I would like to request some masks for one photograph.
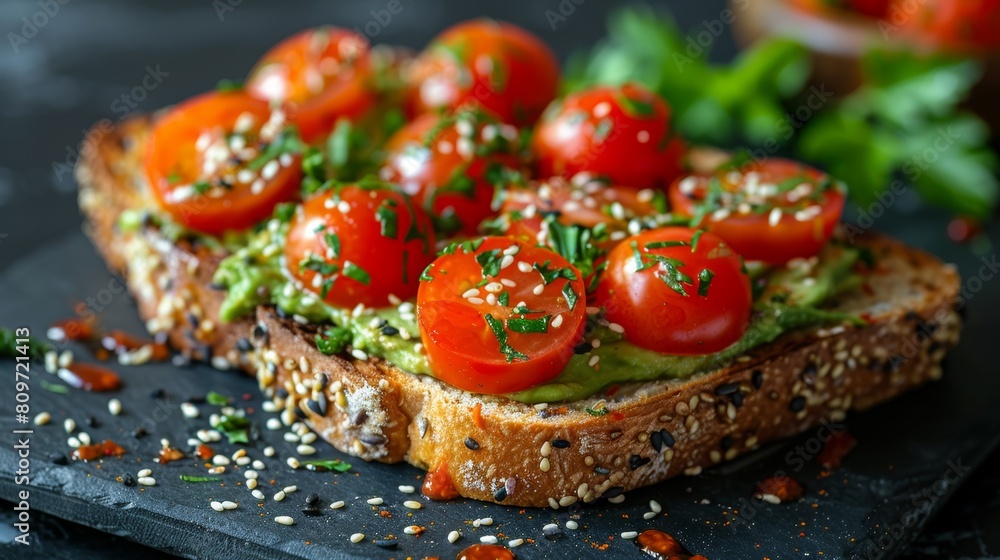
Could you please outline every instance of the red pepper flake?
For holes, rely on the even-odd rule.
[[[80,362],[73,362],[68,368],[59,368],[58,377],[73,387],[87,391],[110,391],[117,390],[121,385],[121,380],[115,372],[102,366]]]
[[[111,456],[119,456],[126,453],[125,449],[116,443],[110,440],[104,440],[102,443],[78,447],[73,453],[71,457],[75,460],[81,460],[88,461]]]
[[[165,464],[174,461],[182,459],[185,457],[184,453],[177,449],[169,447],[162,448],[159,454],[158,461],[161,464]]]
[[[198,457],[203,460],[209,460],[213,458],[215,454],[213,450],[209,446],[204,444],[200,444],[196,451]]]
[[[617,421],[621,421],[625,419],[625,415],[621,412],[617,411],[612,411],[609,416],[610,419],[617,422]]]
[[[474,422],[479,429],[486,430],[486,425],[485,421],[482,416],[482,407],[481,403],[476,403],[472,409],[472,417]]]
[[[780,503],[797,500],[802,497],[804,490],[802,486],[795,480],[786,476],[775,476],[764,480],[758,483],[754,491],[754,496],[771,503]]]
[[[817,459],[819,464],[824,468],[831,470],[839,467],[843,459],[857,444],[857,439],[846,431],[835,432],[825,444]]]
[[[966,216],[960,216],[951,220],[947,227],[947,234],[950,240],[957,243],[964,243],[968,242],[977,236],[982,232],[981,224],[973,218]]]
[[[422,493],[433,500],[444,501],[451,500],[457,498],[459,494],[448,471],[446,463],[442,463],[435,468],[427,472],[422,487]]]
[[[78,318],[59,320],[53,324],[49,331],[50,335],[57,335],[52,337],[54,341],[59,342],[76,341],[89,340],[93,335],[93,328],[91,322]]]

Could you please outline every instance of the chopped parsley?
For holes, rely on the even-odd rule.
[[[250,421],[244,417],[233,415],[222,415],[214,427],[217,430],[227,436],[229,443],[249,443],[249,435]]]
[[[353,341],[353,336],[349,328],[345,327],[332,327],[327,329],[322,333],[315,334],[315,342],[317,347],[324,355],[334,355],[343,353],[346,349]]]
[[[261,153],[247,164],[247,168],[253,171],[259,171],[269,162],[278,158],[284,154],[302,154],[305,150],[305,146],[299,136],[297,129],[293,126],[289,126],[281,130],[281,131],[276,139],[265,147]]]
[[[324,239],[328,248],[332,251],[334,259],[335,258],[339,257],[341,250],[341,243],[339,237],[336,233],[324,233]]]
[[[318,472],[330,472],[330,471],[343,473],[347,471],[351,468],[350,464],[338,459],[316,459],[318,460],[301,461],[300,464],[304,466],[307,470]]]
[[[485,314],[485,319],[498,342],[500,352],[505,356],[508,363],[517,360],[529,360],[528,356],[512,348],[508,343],[508,335],[502,322],[494,317],[490,314]]]
[[[495,277],[500,273],[503,256],[501,249],[494,249],[492,250],[483,252],[475,256],[477,262],[482,268],[482,273],[484,277]]]
[[[206,181],[198,181],[192,184],[192,188],[197,195],[203,195],[207,193],[211,188],[211,184]]]
[[[42,380],[41,382],[41,386],[44,390],[55,393],[60,394],[68,394],[69,390],[66,386]]]
[[[638,117],[645,117],[652,116],[655,112],[652,104],[642,100],[631,98],[623,94],[618,94],[618,100],[619,104],[622,108],[629,116]]]
[[[647,250],[668,248],[682,246],[686,246],[689,244],[687,241],[679,240],[668,240],[666,241],[657,241],[648,243],[644,246]]]
[[[222,480],[216,477],[200,476],[181,474],[180,479],[185,482],[192,483],[201,483],[216,482]]]
[[[508,329],[513,332],[524,333],[544,333],[548,332],[548,323],[551,316],[546,314],[546,316],[532,319],[513,317],[507,319],[506,324]]]
[[[383,237],[395,239],[398,233],[398,214],[395,208],[397,205],[395,200],[389,199],[384,199],[375,212],[377,221],[380,223],[380,232]]]
[[[231,402],[231,398],[214,391],[209,391],[206,395],[206,403],[217,406],[225,406]]]
[[[698,276],[699,280],[698,290],[698,294],[703,297],[707,297],[709,286],[714,276],[714,272],[706,268],[701,271]]]
[[[343,271],[343,275],[367,286],[370,284],[371,278],[368,272],[359,266],[350,261],[345,261]]]
[[[420,281],[426,281],[428,282],[434,279],[431,274],[433,267],[433,262],[424,269],[418,279]]]
[[[569,267],[558,268],[554,269],[550,268],[550,261],[546,261],[545,263],[535,263],[533,267],[536,270],[541,274],[544,284],[547,285],[559,278],[564,278],[571,281],[577,280],[578,278],[575,272]]]
[[[574,309],[577,302],[579,298],[578,294],[574,291],[571,283],[567,282],[564,287],[562,291],[563,296],[564,296],[571,311]]]
[[[503,291],[497,298],[498,303],[502,306],[506,307],[509,306],[509,294],[507,291]]]
[[[300,271],[311,270],[323,276],[331,276],[335,274],[339,271],[339,266],[334,263],[330,263],[314,254],[310,253],[307,258],[300,261],[299,266]]]

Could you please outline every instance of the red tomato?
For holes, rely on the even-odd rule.
[[[519,126],[532,124],[556,95],[560,72],[558,62],[550,49],[534,35],[512,24],[485,19],[477,19],[458,24],[439,34],[418,57],[407,79],[409,85],[408,104],[412,114],[452,109],[475,103],[495,114],[502,120]]]
[[[600,279],[595,293],[596,305],[604,307],[608,321],[622,326],[627,341],[645,348],[674,355],[701,355],[721,351],[735,342],[743,335],[749,323],[752,302],[750,282],[740,257],[719,237],[709,232],[698,235],[692,228],[668,227],[648,231],[623,241],[608,255],[608,268]]]
[[[270,215],[277,203],[295,198],[298,192],[301,170],[299,154],[290,152],[268,160],[261,155],[269,144],[282,141],[280,114],[273,119],[267,102],[252,98],[241,92],[210,92],[191,99],[173,108],[157,122],[148,140],[143,163],[146,176],[154,195],[162,207],[180,224],[203,233],[218,235],[225,231],[246,229]]]
[[[831,9],[835,9],[848,11],[874,18],[885,18],[889,16],[891,7],[897,0],[793,0],[793,3],[806,9],[817,12],[824,12]]]
[[[607,178],[614,184],[641,189],[669,184],[682,170],[682,161],[685,150],[683,143],[670,129],[670,111],[666,103],[654,93],[635,83],[612,87],[597,87],[572,94],[550,105],[534,131],[533,150],[537,154],[540,176],[561,176],[569,178],[581,172]]]
[[[259,98],[286,104],[290,119],[297,125],[303,138],[310,142],[328,133],[340,116],[356,119],[373,107],[376,97],[371,85],[372,73],[368,42],[364,37],[347,29],[332,27],[321,27],[303,31],[284,40],[265,54],[251,71],[246,83],[247,92]]]
[[[432,369],[438,378],[464,390],[486,393],[506,393],[525,389],[551,379],[559,374],[573,355],[573,347],[583,335],[586,302],[580,273],[556,252],[508,238],[488,236],[485,240],[452,245],[428,269],[422,279],[417,300],[417,317],[422,339]]]
[[[605,224],[609,238],[600,245],[610,248],[626,236],[628,221],[633,218],[652,215],[666,210],[666,200],[663,192],[650,189],[639,190],[610,186],[598,180],[572,182],[556,177],[540,184],[509,188],[504,192],[501,213],[503,217],[499,225],[504,234],[533,243],[547,244],[549,240],[544,227],[545,215],[554,214],[558,222],[564,225],[577,225],[592,228],[600,224]]]
[[[416,295],[420,273],[435,257],[433,228],[429,218],[420,208],[414,207],[404,194],[385,186],[367,187],[352,185],[327,193],[321,193],[306,201],[291,223],[285,249],[285,258],[289,273],[332,306],[353,307],[360,303],[368,307],[384,307],[390,304],[390,295],[406,300]]]
[[[917,12],[913,14],[907,14],[907,22],[912,32],[930,39],[943,46],[960,50],[971,50],[1000,47],[1000,0],[926,0],[918,3]],[[899,9],[907,8],[907,4],[903,3]]]
[[[452,116],[444,117],[432,114],[422,115],[394,135],[387,145],[386,164],[381,173],[381,179],[397,184],[418,203],[438,219],[439,228],[448,233],[476,234],[479,224],[495,213],[491,206],[496,183],[506,177],[502,169],[518,169],[520,145],[518,131],[511,125],[500,123],[478,110],[463,110]]]
[[[693,216],[703,207],[705,215],[698,225],[718,234],[746,259],[775,264],[783,264],[794,258],[806,258],[816,255],[829,240],[840,217],[845,200],[843,186],[831,180],[828,175],[801,163],[782,159],[770,159],[763,162],[751,161],[735,170],[733,165],[725,165],[713,174],[697,174],[676,180],[670,187],[669,194],[672,210],[682,215]]]

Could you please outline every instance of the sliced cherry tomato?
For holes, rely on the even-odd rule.
[[[654,93],[635,83],[614,87],[597,87],[577,92],[551,104],[536,127],[533,139],[533,150],[537,154],[540,177],[561,176],[569,178],[581,172],[609,179],[613,184],[640,189],[666,185],[681,173],[685,149],[682,141],[676,137],[670,127],[670,111],[665,101]]]
[[[681,227],[669,227],[648,231],[623,241],[608,255],[608,266],[598,283],[594,305],[604,307],[608,321],[622,326],[627,341],[645,348],[673,355],[701,355],[721,351],[735,342],[743,335],[749,323],[752,302],[750,282],[740,257],[717,234]]]
[[[298,192],[301,169],[297,143],[282,132],[281,113],[271,113],[267,102],[252,98],[241,92],[209,92],[178,105],[157,122],[149,138],[144,157],[144,169],[153,193],[164,210],[183,226],[216,236],[227,230],[243,230],[269,216],[277,203],[295,198]]]
[[[551,379],[559,374],[573,354],[573,347],[583,335],[586,302],[580,273],[556,252],[508,238],[488,237],[480,240],[451,245],[423,274],[417,301],[417,319],[431,367],[438,378],[464,390],[486,393],[505,393],[525,389]]]
[[[505,122],[521,126],[532,124],[556,95],[560,72],[558,62],[551,50],[534,35],[515,25],[486,19],[477,19],[458,24],[439,34],[418,57],[407,79],[409,85],[408,104],[412,114],[455,109],[472,102],[492,112]]]
[[[376,97],[371,83],[372,73],[368,42],[363,36],[347,29],[332,27],[321,27],[303,31],[284,40],[267,52],[251,71],[246,83],[247,92],[259,98],[285,104],[291,121],[297,125],[303,138],[310,142],[328,133],[339,117],[355,119],[360,117],[374,106]]]
[[[726,164],[713,174],[696,174],[676,180],[668,192],[673,211],[688,216],[701,216],[697,225],[714,232],[724,239],[746,259],[775,264],[783,264],[794,258],[806,258],[816,255],[829,240],[842,212],[845,199],[844,187],[825,174],[802,163],[781,159],[770,159],[762,162],[752,161],[742,164]]]
[[[434,216],[440,229],[447,233],[458,232],[474,236],[480,223],[495,213],[491,206],[495,189],[508,177],[507,170],[519,169],[520,136],[512,125],[500,123],[480,110],[462,110],[452,116],[422,115],[394,135],[387,145],[386,164],[380,175],[382,179],[397,184],[418,203]]]
[[[370,307],[384,307],[391,304],[391,295],[406,301],[416,294],[421,271],[435,258],[433,228],[429,217],[403,194],[387,186],[369,185],[363,186],[351,185],[317,195],[306,201],[291,223],[285,249],[286,266],[291,274],[328,303],[342,307],[353,307],[360,304]]]
[[[822,13],[826,12],[832,9],[837,10],[848,11],[876,19],[889,17],[891,9],[896,0],[793,0],[793,4],[811,11]]]
[[[917,3],[916,14],[908,15],[906,22],[914,33],[945,47],[962,50],[994,49],[1000,47],[1000,0],[927,0]],[[904,2],[898,9],[902,10],[908,6]]]

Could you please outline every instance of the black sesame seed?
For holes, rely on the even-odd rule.
[[[616,431],[612,431],[609,435],[610,439],[615,440],[621,436],[622,434],[623,433],[619,430],[614,430]]]
[[[317,391],[323,391],[328,386],[330,377],[328,373],[322,372],[319,377],[318,382]]]
[[[649,441],[653,449],[658,453],[662,450],[662,438],[659,431],[655,431],[650,433]]]
[[[562,439],[556,439],[551,442],[551,447],[559,449],[568,449],[571,445],[569,441]]]
[[[135,428],[132,432],[133,437],[137,439],[141,439],[149,434],[144,427],[140,426]]]
[[[326,403],[325,394],[321,393],[318,396],[318,400],[308,399],[306,402],[307,406],[311,411],[320,416],[325,416],[326,410]]]
[[[245,353],[249,352],[253,349],[252,345],[248,339],[244,337],[240,337],[237,341],[236,347],[241,353]]]
[[[598,466],[594,468],[594,472],[597,474],[602,475],[609,475],[611,471],[607,467]]]
[[[304,515],[311,517],[315,517],[322,516],[322,512],[316,507],[306,507],[301,510]]]
[[[68,465],[68,459],[65,454],[57,452],[52,452],[47,455],[47,457],[53,464],[60,465]]]
[[[374,543],[378,547],[389,550],[393,550],[397,548],[398,544],[398,541],[391,539],[384,539],[380,540],[375,540]]]
[[[296,406],[294,409],[294,415],[297,419],[301,420],[305,420],[307,417],[306,413],[301,409],[301,407]]]
[[[318,503],[319,497],[317,493],[309,493],[305,499],[305,503],[310,506],[313,506]]]
[[[738,392],[731,395],[730,398],[731,401],[736,408],[740,408],[743,404],[744,400],[744,395],[742,392]]]
[[[609,488],[603,493],[603,497],[608,499],[612,499],[618,497],[624,493],[624,487],[620,486],[616,486]]]
[[[886,372],[890,373],[898,371],[902,366],[905,361],[905,358],[899,355],[893,355],[890,359],[886,364]]]
[[[493,496],[496,501],[500,502],[504,501],[507,497],[507,491],[505,486],[502,486],[494,492]]]
[[[723,437],[720,441],[720,446],[723,451],[728,451],[732,446],[732,437],[727,435]]]
[[[738,391],[740,386],[741,385],[737,382],[720,385],[715,389],[715,394],[721,396],[729,395],[734,393]]]
[[[285,399],[289,396],[289,392],[284,386],[278,388],[277,392],[277,396],[280,398]]]
[[[589,342],[584,342],[579,344],[574,347],[574,354],[585,354],[589,352],[593,348]]]
[[[164,389],[160,388],[155,390],[150,393],[150,398],[155,399],[162,399],[166,398],[166,393]]]
[[[192,328],[196,330],[199,329],[200,321],[193,313],[189,312],[187,314],[187,319]]]
[[[254,326],[252,333],[252,337],[256,340],[260,341],[260,340],[264,339],[267,334],[267,331],[263,324],[258,324]]]
[[[904,318],[909,321],[920,321],[921,317],[918,313],[913,310],[907,310],[904,315]]]
[[[357,411],[352,417],[351,420],[352,425],[356,426],[360,426],[365,422],[368,417],[367,411],[362,409]]]
[[[759,369],[755,369],[752,373],[751,380],[753,385],[755,389],[759,389],[762,385],[763,381],[763,372]]]
[[[475,451],[480,449],[480,444],[474,439],[470,437],[467,437],[464,442],[466,447],[471,450]]]
[[[399,334],[399,329],[390,325],[385,325],[387,326],[382,327],[381,331],[383,335],[388,336],[394,336]]]
[[[100,424],[97,419],[93,416],[88,416],[85,420],[86,425],[91,428],[96,428],[100,427]]]
[[[789,406],[790,410],[794,412],[800,412],[805,408],[806,400],[803,396],[797,396],[792,399]]]
[[[379,445],[383,444],[387,442],[387,437],[383,435],[379,434],[364,434],[358,438],[364,443],[371,445]]]
[[[212,290],[217,291],[223,291],[227,289],[225,285],[220,283],[213,282],[209,284],[209,288]]]
[[[629,464],[631,469],[635,470],[649,463],[651,459],[647,457],[642,457],[638,455],[633,455],[630,457]]]
[[[664,446],[668,448],[672,448],[675,444],[675,439],[670,432],[665,429],[661,429],[659,433],[661,439]]]
[[[136,483],[134,479],[131,475],[126,473],[122,477],[122,483],[127,487],[131,487],[135,485]]]

